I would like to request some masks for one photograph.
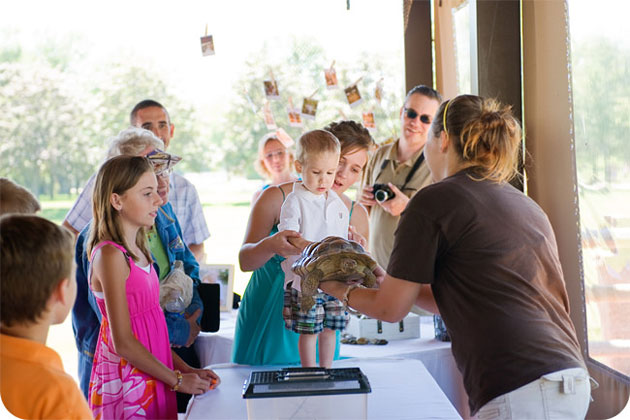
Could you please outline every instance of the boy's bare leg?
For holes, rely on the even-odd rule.
[[[302,367],[317,367],[316,360],[316,352],[317,334],[300,334],[298,344],[299,351],[301,363]]]
[[[331,368],[334,356],[336,343],[336,335],[335,331],[327,328],[324,328],[322,332],[319,335],[319,352],[320,366],[326,368]]]

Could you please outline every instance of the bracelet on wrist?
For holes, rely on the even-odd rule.
[[[361,313],[349,307],[349,295],[351,291],[357,288],[362,288],[364,287],[360,284],[356,283],[349,285],[346,289],[342,299],[342,302],[346,311],[354,315],[358,315]]]
[[[182,384],[183,380],[183,376],[180,370],[174,370],[174,374],[175,373],[177,377],[177,381],[175,385],[174,384],[170,391],[178,391],[179,388]]]

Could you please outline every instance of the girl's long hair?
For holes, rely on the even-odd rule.
[[[110,201],[113,193],[121,195],[134,186],[146,172],[153,172],[153,167],[150,161],[145,157],[121,155],[109,159],[100,167],[95,182],[92,200],[93,206],[93,217],[86,249],[87,254],[90,259],[92,251],[97,244],[105,239],[109,239],[125,248],[129,255],[138,262],[138,256],[132,253],[124,236],[119,212],[113,207]],[[136,244],[149,261],[153,261],[147,245],[145,228],[140,228],[136,237]]]

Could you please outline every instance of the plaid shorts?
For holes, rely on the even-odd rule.
[[[312,308],[306,312],[300,311],[301,293],[289,285],[285,291],[284,308],[290,307],[291,311],[291,315],[289,319],[285,318],[285,327],[299,334],[319,334],[325,328],[333,330],[343,330],[346,326],[349,319],[349,315],[345,310],[343,304],[337,299],[324,293],[319,293],[314,296],[315,302]]]

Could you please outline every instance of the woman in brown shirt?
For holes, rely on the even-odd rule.
[[[451,336],[453,355],[463,376],[472,414],[484,418],[545,418],[549,415],[565,418],[583,418],[588,408],[590,393],[588,376],[569,312],[569,304],[554,234],[547,217],[538,205],[507,182],[515,175],[522,130],[509,109],[493,101],[470,95],[462,95],[442,104],[433,120],[425,151],[426,160],[435,183],[418,192],[407,206],[396,232],[394,247],[387,270],[379,289],[360,289],[335,282],[321,284],[321,289],[371,317],[395,323],[404,317],[414,303],[441,315]]]

